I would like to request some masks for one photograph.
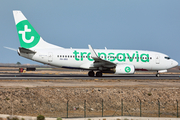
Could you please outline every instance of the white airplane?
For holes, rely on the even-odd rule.
[[[106,49],[108,48],[102,49],[94,49],[88,44],[89,49],[69,49],[61,47],[45,42],[36,31],[22,13],[21,11],[13,11],[14,18],[21,47],[20,46],[18,50],[18,54],[23,57],[39,62],[50,65],[59,67],[68,68],[73,68],[84,69],[89,70],[88,75],[91,77],[95,75],[94,70],[97,71],[96,74],[98,77],[102,76],[102,73],[128,74],[134,74],[135,70],[146,71],[157,71],[157,78],[161,72],[167,72],[167,69],[177,66],[178,62],[172,59],[166,55],[158,52],[149,51],[135,50],[122,50]]]

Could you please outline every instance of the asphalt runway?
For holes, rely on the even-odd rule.
[[[155,79],[159,80],[163,79],[164,80],[179,80],[179,78],[180,74],[161,74],[160,77],[156,77],[155,74],[143,74],[125,75],[119,75],[109,74],[105,74],[101,77],[90,77],[86,74],[62,74],[58,75],[48,74],[39,74],[21,73],[9,73],[7,74],[0,74],[0,80],[22,80],[20,79],[27,80],[40,80],[44,79],[57,80],[65,80],[63,79],[70,80],[92,80],[96,79],[111,80],[120,80],[124,79],[135,80],[155,80]]]

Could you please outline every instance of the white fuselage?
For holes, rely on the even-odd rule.
[[[178,64],[175,60],[171,59],[166,55],[158,52],[147,51],[137,50],[125,50],[99,49],[95,49],[95,51],[98,55],[101,58],[105,60],[110,61],[116,64],[129,64],[134,65],[134,66],[136,70],[151,71],[166,70],[173,67],[177,66]],[[18,53],[22,56],[32,60],[51,65],[59,67],[76,68],[82,69],[86,69],[99,70],[99,69],[104,67],[104,66],[92,64],[94,60],[91,58],[91,54],[89,50],[90,49],[60,49],[56,48],[54,49],[37,49],[34,51],[38,51],[34,54],[32,54]],[[112,65],[108,67],[112,68]]]

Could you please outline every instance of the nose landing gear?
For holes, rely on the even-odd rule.
[[[158,71],[157,72],[156,77],[159,77],[160,75]]]
[[[159,77],[161,75],[158,73],[157,72],[156,77]]]

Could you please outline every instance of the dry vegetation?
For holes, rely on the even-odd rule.
[[[129,85],[121,86],[101,86],[102,83],[108,83],[119,82],[120,85],[124,80],[95,80],[86,80],[84,84],[91,84],[89,83],[94,82],[98,85],[86,87],[85,86],[67,87],[51,87],[53,86],[45,87],[40,86],[36,87],[0,87],[0,114],[6,114],[27,115],[32,115],[36,116],[40,114],[51,117],[67,117],[67,101],[68,103],[68,111],[69,117],[84,117],[85,99],[86,101],[86,116],[102,116],[102,99],[103,101],[103,108],[104,116],[117,116],[121,115],[122,111],[122,99],[123,101],[123,115],[139,116],[140,112],[140,99],[142,103],[142,116],[158,116],[158,99],[160,102],[161,116],[166,117],[176,117],[177,101],[180,101],[180,86],[162,86],[160,82],[155,83],[157,87],[148,86],[147,83],[150,82],[156,82],[156,80],[144,81],[144,85],[135,85],[127,86]],[[25,73],[58,74],[87,74],[87,71],[57,71],[47,70],[45,71],[28,71]],[[66,82],[62,80],[33,80],[30,82],[46,82],[50,84],[54,82],[61,83]],[[179,83],[179,80],[160,80],[161,82],[175,84]],[[9,73],[16,73],[19,71],[10,71],[6,69],[7,71],[0,70],[0,74]],[[28,85],[30,80],[17,80],[13,81],[19,83],[22,82],[27,82]],[[134,82],[141,82],[144,80],[130,80],[129,83],[130,84]],[[178,69],[168,73],[169,74],[177,74]],[[6,81],[10,83],[12,80],[2,80],[0,83]],[[73,82],[73,80],[67,82]],[[152,72],[148,74],[153,74]],[[82,82],[81,80],[78,81]]]

